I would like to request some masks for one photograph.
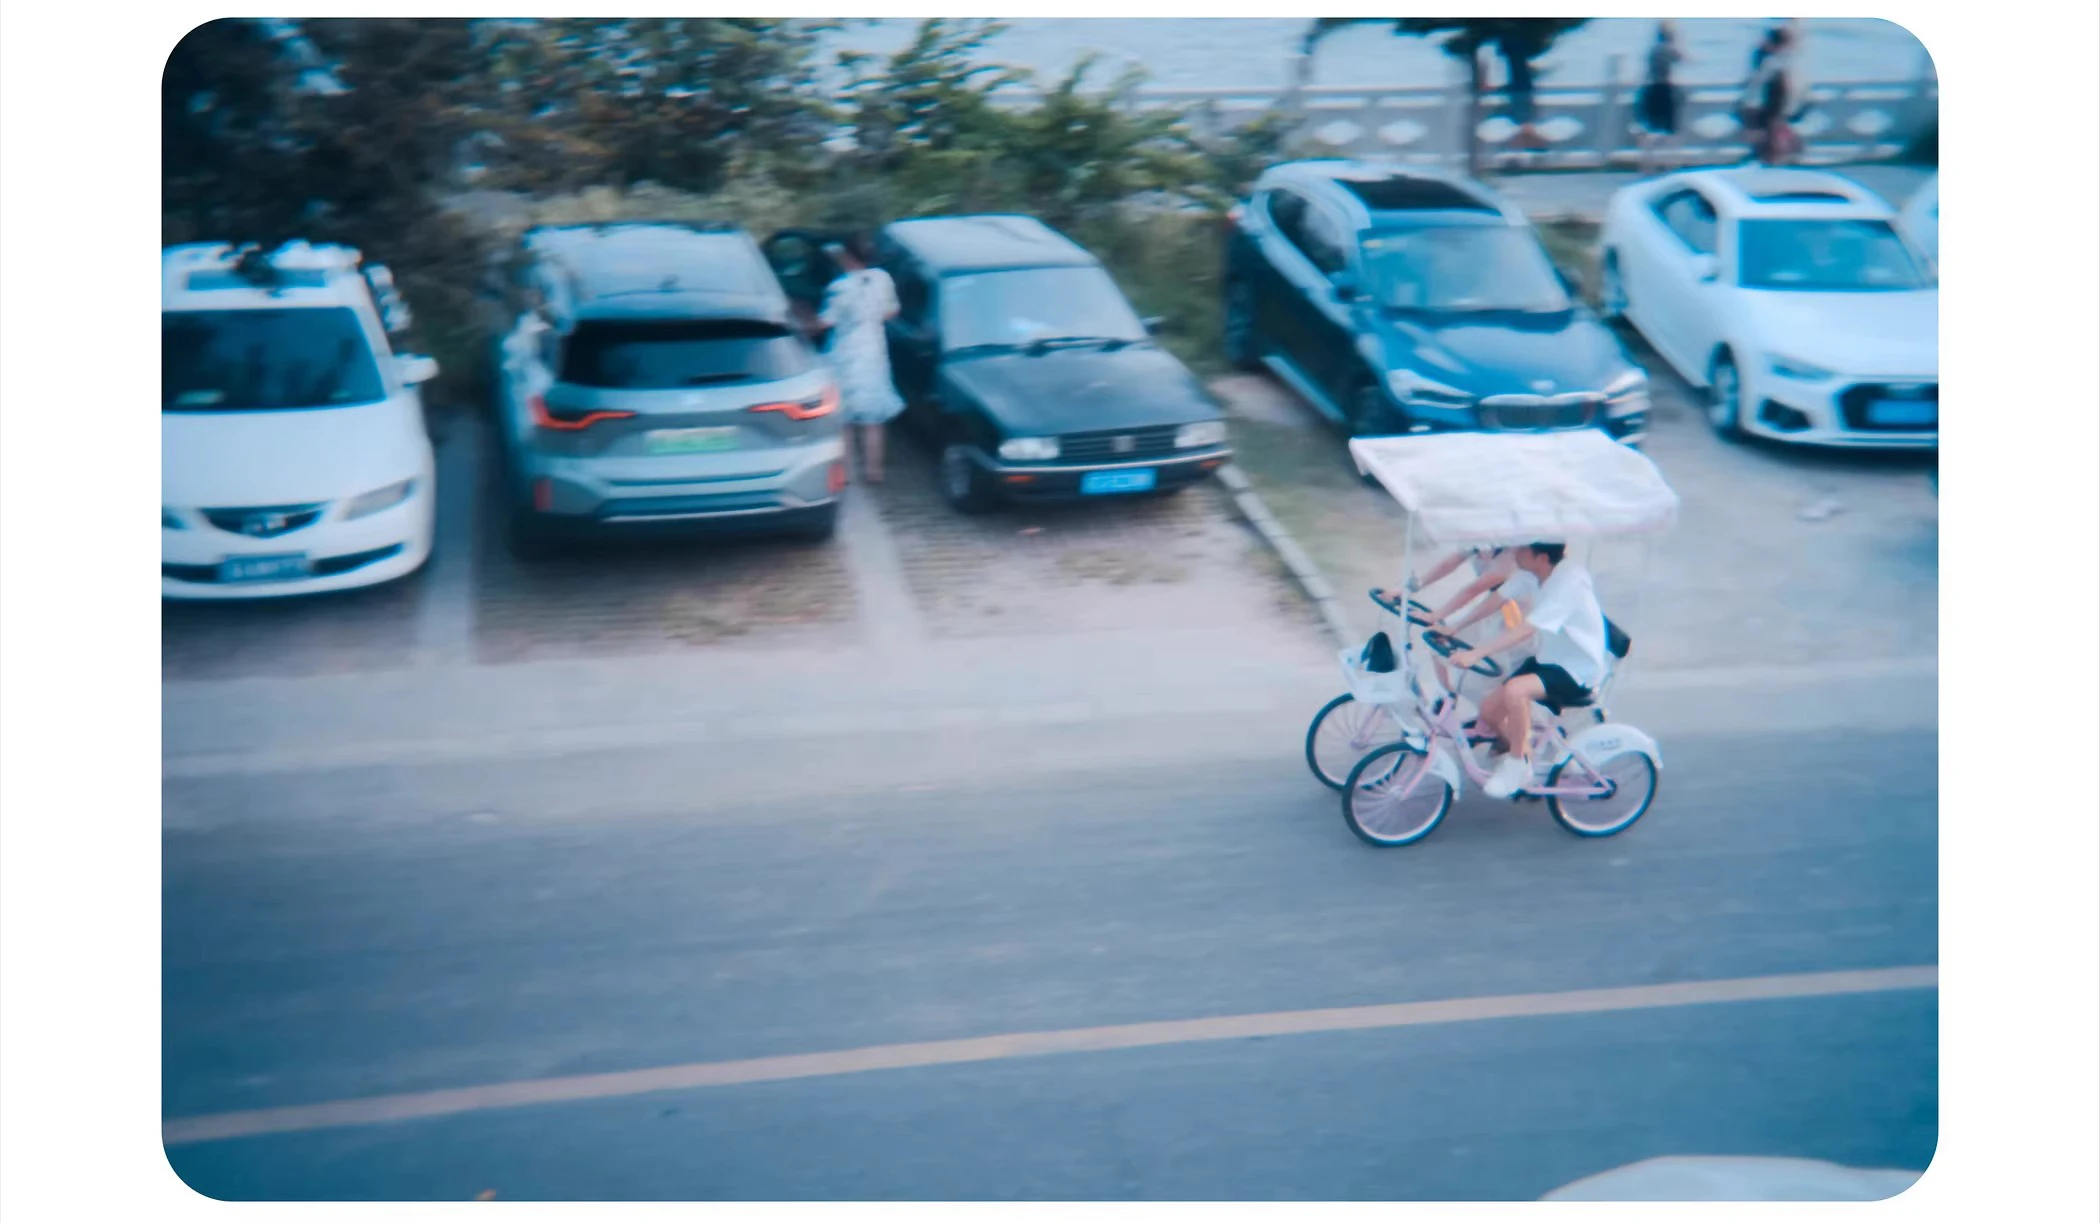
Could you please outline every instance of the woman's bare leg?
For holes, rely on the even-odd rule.
[[[885,426],[881,424],[862,426],[862,440],[866,478],[870,483],[879,484],[883,482],[885,435]]]
[[[860,457],[856,437],[858,427],[849,423],[842,428],[841,436],[847,473],[849,480],[858,479]]]

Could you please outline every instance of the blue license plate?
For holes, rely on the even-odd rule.
[[[1929,400],[1877,400],[1868,404],[1867,417],[1871,423],[1888,426],[1920,426],[1934,424],[1937,416],[1937,402]]]
[[[1081,476],[1080,489],[1082,494],[1113,494],[1149,491],[1156,487],[1156,470],[1149,468],[1091,472]]]
[[[219,568],[220,582],[233,583],[293,580],[307,577],[311,572],[308,558],[303,554],[234,557],[223,560]]]

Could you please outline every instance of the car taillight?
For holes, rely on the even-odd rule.
[[[838,409],[840,402],[839,391],[835,388],[828,388],[817,397],[801,401],[788,401],[764,403],[751,406],[747,410],[754,413],[778,412],[791,421],[804,421],[828,415]]]
[[[579,431],[601,421],[633,418],[637,413],[625,410],[593,410],[578,412],[561,409],[550,409],[541,395],[533,395],[527,402],[534,424],[539,428],[561,431]]]

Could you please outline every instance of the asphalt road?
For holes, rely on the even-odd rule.
[[[1591,843],[1562,833],[1539,807],[1466,798],[1432,839],[1405,851],[1362,847],[1268,721],[1224,718],[1215,749],[1145,757],[1088,751],[1087,735],[1132,738],[1131,727],[1018,729],[970,745],[984,766],[925,784],[853,784],[851,760],[812,761],[801,792],[714,784],[739,768],[779,768],[740,746],[168,780],[165,841],[165,1108],[170,1119],[665,1066],[1109,1025],[1915,965],[1937,961],[1937,747],[1933,729],[1673,737],[1658,808],[1624,837]],[[1633,1159],[1676,1153],[1798,1155],[1866,1166],[1925,1167],[1937,1138],[1937,1002],[1930,988],[1496,1018],[1069,1052],[631,1094],[171,1144],[171,1163],[201,1193],[246,1198],[1523,1198]]]

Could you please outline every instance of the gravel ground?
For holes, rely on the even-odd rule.
[[[1768,445],[1723,443],[1707,430],[1691,391],[1636,340],[1633,350],[1651,368],[1656,403],[1647,450],[1683,500],[1679,523],[1646,560],[1630,545],[1598,557],[1599,584],[1609,607],[1637,638],[1635,665],[1671,669],[1925,657],[1937,654],[1938,509],[1927,478],[1931,456],[1814,453]],[[1364,486],[1347,457],[1345,442],[1282,388],[1262,378],[1233,378],[1213,384],[1233,413],[1243,472],[1336,588],[1346,615],[1366,634],[1378,618],[1362,591],[1395,580],[1406,518],[1383,492]]]

